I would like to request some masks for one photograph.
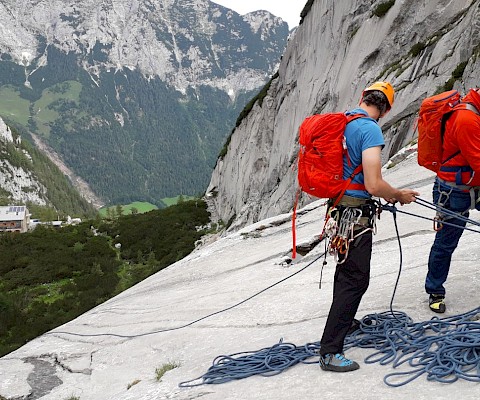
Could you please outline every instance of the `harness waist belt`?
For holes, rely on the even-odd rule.
[[[356,207],[361,206],[367,204],[371,202],[371,199],[354,197],[352,196],[344,195],[341,199],[338,204],[343,206],[350,207]]]
[[[460,190],[469,191],[472,189],[477,190],[475,189],[480,189],[480,186],[470,186],[462,184],[458,184],[454,182],[448,181],[445,180],[438,177],[437,176],[438,181],[449,186],[456,188]]]

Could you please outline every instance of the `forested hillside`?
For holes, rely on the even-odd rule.
[[[68,215],[80,217],[93,217],[96,213],[95,208],[82,197],[63,174],[47,157],[27,140],[22,140],[16,130],[7,128],[11,141],[0,135],[0,185],[0,205],[5,205],[18,203],[28,205],[31,210],[39,210],[40,206],[53,211],[52,219],[64,218]]]
[[[137,215],[121,216],[113,220],[91,220],[78,225],[56,229],[46,226],[39,226],[32,232],[18,235],[6,234],[0,236],[0,324],[0,356],[7,354],[31,339],[74,318],[189,254],[195,248],[195,242],[207,232],[209,219],[205,203],[199,200],[190,200],[168,208]]]
[[[119,72],[106,72],[101,74],[99,86],[92,81],[88,73],[76,65],[75,59],[50,49],[48,67],[31,77],[32,89],[23,86],[24,72],[21,67],[13,63],[0,63],[0,95],[0,112],[16,125],[27,124],[28,129],[44,138],[55,151],[62,155],[65,162],[74,167],[75,172],[86,179],[96,194],[112,203],[127,203],[141,199],[161,206],[159,199],[174,194],[199,194],[207,186],[210,171],[216,160],[225,136],[243,105],[245,96],[241,96],[233,107],[228,107],[230,100],[225,92],[206,87],[199,88],[199,100],[182,101],[183,97],[179,92],[168,88],[158,79],[147,81],[138,72],[126,70]],[[7,113],[6,108],[13,105],[17,110]],[[15,89],[9,86],[15,77]],[[125,119],[119,115],[128,115]]]

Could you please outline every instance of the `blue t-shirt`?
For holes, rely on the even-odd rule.
[[[351,165],[348,164],[347,157],[344,157],[344,179],[348,178],[357,166],[362,163],[362,152],[367,149],[378,146],[384,147],[385,143],[381,129],[376,121],[368,116],[367,112],[359,107],[346,113],[347,115],[354,114],[364,114],[368,118],[359,118],[347,124],[344,135],[345,135],[346,143]],[[344,193],[349,196],[360,198],[370,198],[371,196],[367,191],[353,190],[348,190]],[[362,172],[354,177],[352,183],[364,184],[364,174]]]

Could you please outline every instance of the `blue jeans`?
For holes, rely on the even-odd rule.
[[[443,285],[447,279],[451,261],[452,255],[458,244],[459,240],[463,233],[466,222],[454,217],[447,216],[446,222],[459,226],[455,227],[448,225],[444,225],[436,234],[435,240],[430,252],[428,263],[428,272],[425,283],[425,289],[428,294],[440,294],[445,295],[445,289]],[[442,183],[437,179],[434,184],[433,189],[433,199],[435,204],[441,201],[441,206],[451,211],[461,214],[468,219],[471,199],[469,192],[465,192]],[[475,209],[480,210],[480,205],[478,202]]]

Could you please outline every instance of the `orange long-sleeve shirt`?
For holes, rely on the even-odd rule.
[[[472,186],[480,186],[480,116],[474,112],[469,110],[460,110],[454,112],[451,117],[447,120],[443,144],[443,159],[446,159],[460,150],[460,153],[442,165],[445,167],[470,166],[473,171],[465,171],[461,173],[462,183]],[[467,95],[461,101],[473,104],[480,113],[480,94],[475,89],[471,89]],[[456,182],[456,172],[451,172],[439,171],[438,176],[442,179],[452,182]]]

